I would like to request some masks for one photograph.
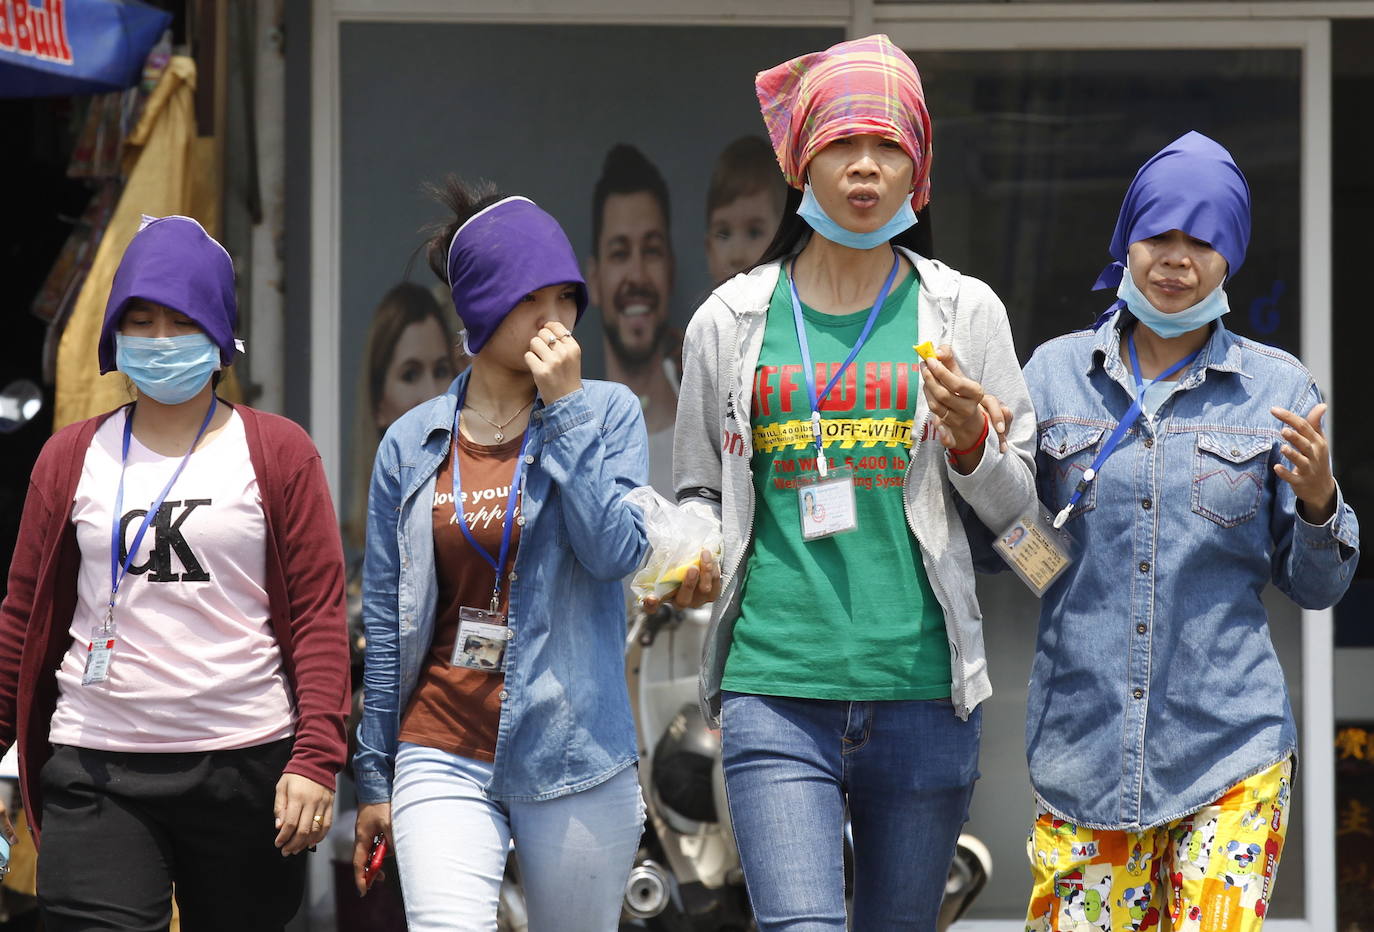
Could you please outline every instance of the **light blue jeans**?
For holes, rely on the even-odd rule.
[[[623,894],[636,855],[645,812],[635,769],[630,767],[591,789],[550,800],[531,802],[505,802],[489,799],[482,790],[491,777],[493,765],[404,741],[398,747],[392,797],[392,823],[410,932],[433,930],[495,931],[498,899],[510,843],[513,838],[532,932],[613,932],[617,927]]]
[[[854,848],[853,930],[933,931],[958,836],[967,816],[975,780],[981,728],[981,708],[962,722],[948,700],[860,702],[782,698],[726,692],[723,699],[723,761],[731,818],[759,932],[831,932],[846,929],[843,836],[846,806],[851,820]]]

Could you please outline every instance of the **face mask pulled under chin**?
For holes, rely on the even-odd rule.
[[[882,245],[916,224],[918,219],[912,208],[910,197],[905,197],[892,217],[878,229],[867,233],[860,233],[849,230],[832,219],[824,210],[814,195],[811,184],[804,184],[802,201],[796,212],[816,233],[836,244],[854,249],[866,250]]]
[[[1117,294],[1130,312],[1143,324],[1162,338],[1173,338],[1196,330],[1218,319],[1229,311],[1229,303],[1224,289],[1225,278],[1216,288],[1200,301],[1190,307],[1176,313],[1166,313],[1157,309],[1136,286],[1129,265],[1123,272]]]

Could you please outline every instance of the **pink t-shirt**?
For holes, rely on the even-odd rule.
[[[70,630],[72,642],[57,673],[59,696],[50,734],[50,742],[100,750],[161,753],[243,748],[293,735],[295,715],[278,645],[270,626],[266,581],[265,518],[241,418],[234,411],[226,428],[193,453],[146,533],[121,584],[115,606],[116,646],[106,682],[85,686],[81,682],[93,628],[104,622],[110,589],[112,513],[120,474],[124,411],[102,423],[88,448],[71,512],[81,554],[77,606]],[[146,449],[135,437],[131,441],[124,483],[123,547],[131,544],[147,510],[181,461]]]

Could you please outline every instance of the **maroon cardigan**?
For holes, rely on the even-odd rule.
[[[345,570],[338,525],[318,453],[306,431],[286,418],[238,405],[265,512],[266,580],[270,617],[298,714],[292,756],[284,771],[299,774],[332,789],[346,756],[344,719],[349,709],[349,659],[346,630]],[[37,839],[42,807],[39,772],[51,753],[48,737],[58,695],[56,672],[71,644],[69,629],[76,606],[80,556],[71,510],[87,450],[97,428],[112,412],[65,427],[46,442],[32,472],[4,600],[0,607],[0,748],[19,740],[21,788],[29,822]]]

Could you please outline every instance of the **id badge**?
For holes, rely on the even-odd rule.
[[[492,673],[504,672],[506,643],[513,633],[505,623],[504,613],[469,607],[461,607],[459,628],[450,665]]]
[[[995,549],[1028,587],[1040,597],[1071,564],[1075,558],[1075,547],[1073,539],[1066,531],[1054,527],[1052,514],[1038,503],[1036,509],[1018,519],[999,535],[994,543]]]
[[[116,642],[114,627],[101,625],[92,629],[82,681],[83,686],[99,684],[108,680],[108,674]]]
[[[852,470],[845,468],[829,469],[825,479],[814,476],[802,480],[797,489],[802,537],[807,542],[857,530],[857,514]]]

